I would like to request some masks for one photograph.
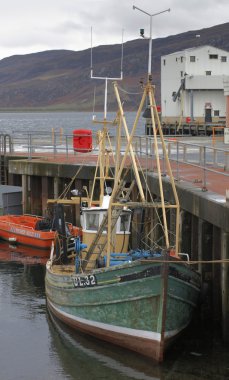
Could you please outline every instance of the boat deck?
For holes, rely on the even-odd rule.
[[[72,264],[66,265],[59,265],[53,264],[51,267],[51,271],[55,274],[62,274],[68,276],[70,276],[75,273],[75,265],[70,265]]]

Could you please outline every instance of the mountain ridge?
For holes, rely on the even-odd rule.
[[[20,55],[14,55],[0,60],[0,111],[20,111],[24,110],[29,111],[55,111],[59,110],[66,111],[91,111],[93,107],[98,111],[103,110],[104,82],[90,79],[90,71],[91,49],[76,51],[60,49]],[[156,87],[156,99],[160,104],[160,56],[193,47],[205,45],[211,45],[229,52],[229,22],[215,26],[156,39],[152,40],[152,64],[153,82]],[[146,80],[148,65],[148,40],[139,38],[124,43],[124,51],[123,68],[124,78],[122,82],[118,82],[122,99],[125,103],[125,109],[130,110],[135,109],[139,101],[141,90],[140,82]],[[93,74],[97,76],[120,77],[121,45],[101,45],[93,48]],[[111,86],[109,86],[108,106],[110,110],[116,110],[116,103]],[[94,94],[97,102],[93,105]],[[196,35],[201,35],[197,39]]]

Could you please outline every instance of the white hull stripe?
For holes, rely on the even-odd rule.
[[[142,330],[133,329],[131,328],[122,327],[90,320],[83,318],[74,316],[59,309],[49,300],[48,301],[53,309],[58,313],[70,319],[83,324],[100,329],[107,331],[110,331],[115,333],[124,334],[130,336],[137,337],[159,342],[161,341],[161,334],[159,333]],[[177,330],[170,331],[165,333],[165,337],[167,338],[171,338],[176,335],[187,326],[183,326],[183,327]]]

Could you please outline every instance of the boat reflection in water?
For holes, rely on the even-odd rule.
[[[204,329],[199,320],[195,321],[181,338],[166,355],[166,359],[163,364],[159,364],[147,358],[134,353],[98,340],[95,338],[75,331],[55,318],[50,312],[47,316],[47,321],[49,326],[50,342],[50,358],[52,363],[54,359],[61,368],[61,374],[67,376],[62,378],[78,380],[81,379],[89,379],[98,380],[102,379],[117,380],[132,380],[136,379],[147,380],[195,380],[199,379],[220,380],[224,380],[229,378],[229,370],[228,366],[229,354],[229,350],[223,346],[218,334],[211,336],[213,326]]]
[[[162,368],[148,359],[131,352],[127,352],[121,348],[117,348],[90,336],[84,335],[74,331],[58,320],[50,312],[49,316],[50,320],[49,327],[53,339],[51,343],[53,351],[56,351],[62,361],[64,372],[69,374],[75,379],[115,379],[120,378],[123,380],[127,379],[156,380],[162,379]],[[68,350],[68,355],[64,355],[64,350]]]
[[[47,250],[38,249],[25,246],[21,245],[13,245],[3,241],[0,241],[0,260],[3,261],[7,261],[18,262],[24,264],[41,264],[45,265],[47,261]]]

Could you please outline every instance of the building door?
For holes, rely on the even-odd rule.
[[[211,122],[212,122],[212,109],[210,108],[205,108],[205,121],[206,123]]]

